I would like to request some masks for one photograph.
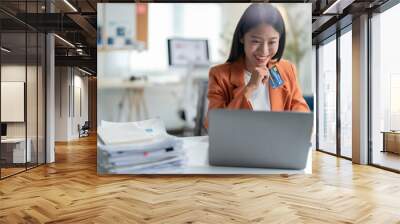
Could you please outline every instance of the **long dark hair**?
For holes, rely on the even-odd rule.
[[[244,56],[244,44],[240,41],[249,30],[263,23],[270,25],[280,34],[278,51],[273,57],[272,59],[280,60],[283,54],[285,45],[285,38],[286,34],[285,29],[285,25],[282,17],[279,11],[275,7],[268,3],[253,3],[246,9],[244,13],[241,17],[236,27],[233,37],[231,49],[229,57],[227,62],[233,62],[240,58],[240,57]]]

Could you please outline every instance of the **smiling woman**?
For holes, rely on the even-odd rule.
[[[292,63],[282,58],[286,41],[285,23],[279,11],[275,7],[270,4],[262,3],[254,3],[247,8],[237,24],[233,37],[231,51],[228,59],[226,63],[212,67],[209,72],[209,84],[208,97],[209,103],[208,110],[217,109],[244,109],[270,111],[296,111],[307,112],[309,109],[302,95],[302,93],[297,81],[296,68]],[[204,126],[208,126],[207,118]]]

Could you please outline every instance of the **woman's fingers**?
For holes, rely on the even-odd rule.
[[[254,68],[254,72],[253,74],[257,75],[259,83],[261,83],[265,84],[268,80],[269,76],[269,72],[266,66],[262,67],[258,67]]]
[[[268,79],[269,78],[265,77],[262,79],[262,83],[265,85],[267,83]]]
[[[267,69],[264,76],[262,80],[262,83],[265,84],[267,83],[270,76],[269,70]]]
[[[252,75],[250,81],[249,81],[251,85],[256,86],[256,87],[262,83],[265,84],[268,80],[269,76],[269,72],[266,66],[262,66],[264,67],[256,67],[251,71]]]
[[[261,81],[265,78],[266,74],[266,69],[258,67],[259,68],[255,68],[254,71],[254,73],[252,74],[256,75],[258,81],[261,82],[263,82]]]

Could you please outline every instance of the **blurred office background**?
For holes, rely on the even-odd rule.
[[[196,124],[195,119],[199,114],[198,102],[201,102],[202,90],[202,83],[208,79],[208,71],[211,66],[225,62],[228,56],[234,30],[239,19],[249,4],[210,3],[206,4],[130,4],[106,3],[98,5],[97,27],[98,31],[98,123],[102,120],[113,121],[130,121],[141,120],[154,117],[160,117],[170,132],[183,135],[192,135]],[[311,4],[275,4],[282,14],[286,23],[287,35],[287,40],[284,58],[294,62],[298,70],[299,82],[305,96],[312,102],[313,90],[311,70],[312,66],[311,27]],[[180,39],[198,41],[207,41],[209,57],[208,63],[200,65],[194,64],[178,65],[169,63],[171,59],[168,50],[168,38],[173,40]]]

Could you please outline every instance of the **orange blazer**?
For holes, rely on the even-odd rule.
[[[208,111],[219,108],[232,109],[247,109],[252,110],[252,107],[250,103],[244,95],[245,82],[244,79],[245,64],[243,58],[242,58],[232,63],[225,63],[212,67],[209,72],[208,95]],[[295,66],[287,60],[281,59],[279,62],[269,63],[268,67],[276,66],[284,82],[283,86],[273,89],[269,84],[269,95],[271,107],[271,111],[293,111],[306,112],[310,111],[308,106],[302,95],[302,93],[297,81],[297,74]],[[208,120],[206,117],[205,126],[208,129]]]

